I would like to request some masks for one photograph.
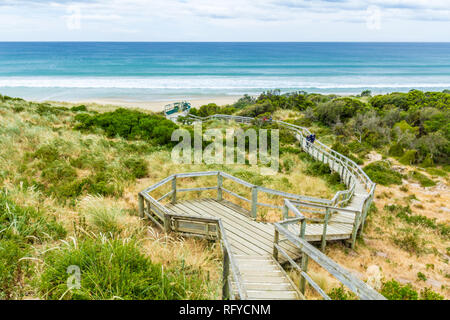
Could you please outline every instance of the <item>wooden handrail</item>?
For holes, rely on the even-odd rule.
[[[177,225],[186,221],[193,223],[204,223],[206,230],[202,232],[188,229],[193,235],[200,235],[211,236],[210,224],[217,224],[217,236],[220,240],[223,249],[224,281],[223,294],[225,298],[230,298],[230,290],[231,286],[228,282],[230,268],[239,299],[247,299],[247,293],[243,285],[242,279],[229,245],[221,219],[177,215],[170,212],[159,202],[172,195],[172,203],[176,202],[177,192],[204,191],[217,190],[218,200],[222,200],[222,190],[245,201],[250,202],[252,207],[252,214],[256,219],[256,209],[259,205],[274,208],[284,208],[285,214],[285,220],[275,224],[274,256],[280,253],[284,255],[287,253],[277,244],[280,233],[289,241],[299,248],[302,253],[302,266],[300,267],[301,285],[303,289],[307,280],[326,300],[328,298],[306,273],[308,260],[310,257],[363,299],[380,299],[384,298],[357,278],[351,276],[348,272],[312,246],[305,240],[306,218],[295,205],[301,205],[325,210],[324,229],[322,240],[322,248],[324,248],[328,220],[330,216],[330,211],[352,212],[356,214],[352,236],[353,247],[356,239],[356,234],[360,225],[362,230],[369,206],[373,198],[376,185],[370,179],[364,171],[353,161],[335,151],[318,141],[314,144],[306,143],[304,136],[312,133],[307,129],[278,120],[274,122],[295,131],[302,148],[314,158],[328,164],[332,163],[331,169],[338,168],[340,176],[349,189],[344,191],[338,191],[331,200],[296,195],[255,185],[226,173],[219,171],[196,172],[175,174],[168,177],[139,193],[139,210],[142,216],[146,215],[167,231],[171,231],[172,225],[182,231]],[[178,180],[184,178],[214,176],[218,177],[217,186],[193,188],[179,188]],[[362,184],[368,193],[361,210],[354,210],[338,207],[349,202],[355,194],[357,181]],[[243,186],[252,190],[252,198],[248,199],[223,187],[222,182],[223,178],[229,179]],[[258,202],[258,192],[262,192],[283,197],[284,207]],[[204,118],[190,116],[196,120],[223,119],[249,123],[253,122],[254,118],[225,115],[215,115]],[[172,181],[172,190],[156,200],[149,194]],[[284,225],[301,222],[300,237],[294,235],[284,228]],[[296,218],[288,218],[291,210]],[[154,217],[150,216],[150,211],[155,213]],[[290,257],[286,257],[288,261],[292,263]],[[147,202],[147,211],[144,209]]]
[[[387,299],[369,286],[363,281],[354,276],[354,275],[328,257],[305,240],[293,234],[280,223],[274,223],[275,227],[276,233],[280,234],[291,243],[301,250],[302,253],[314,261],[324,269],[334,276],[338,280],[347,287],[360,298],[366,300],[385,300]],[[279,254],[281,251],[279,245],[277,248],[275,245],[279,236],[275,235],[274,246]],[[304,265],[303,267],[299,267],[302,272],[302,278],[307,273],[307,269]],[[305,278],[314,288],[315,286],[311,283],[312,279]],[[302,266],[306,260],[305,256],[302,260]],[[288,260],[292,264],[292,259]]]
[[[224,298],[232,298],[230,290],[231,286],[228,281],[230,266],[231,268],[231,272],[237,291],[238,298],[242,300],[247,299],[247,293],[243,285],[243,281],[227,238],[225,229],[223,226],[221,219],[210,217],[206,218],[204,217],[185,215],[180,215],[170,212],[149,195],[141,192],[139,195],[139,209],[141,212],[141,216],[145,215],[144,205],[145,200],[161,210],[162,214],[163,226],[149,214],[146,216],[166,230],[166,232],[171,231],[173,222],[178,220],[208,224],[217,224],[217,238],[219,239],[222,246],[223,254],[223,266],[224,270],[223,275],[223,292]],[[197,234],[203,236],[203,233]]]
[[[358,175],[359,179],[364,185],[367,192],[372,193],[375,185],[363,170],[354,161],[347,157],[337,152],[324,144],[318,140],[316,140],[315,144],[310,144],[319,151],[324,152],[334,160],[340,162],[343,167],[350,172],[352,171]],[[252,122],[256,119],[249,117],[236,116],[230,115],[226,115],[216,114],[204,118],[196,116],[189,115],[188,117],[192,117],[196,120],[205,121],[213,119],[240,120],[241,123],[243,121],[248,122]],[[309,135],[312,133],[306,128],[302,127],[286,122],[279,120],[273,120],[273,122],[286,127],[300,134],[303,140],[305,135]]]

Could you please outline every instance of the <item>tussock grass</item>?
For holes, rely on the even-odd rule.
[[[45,263],[51,267],[46,269],[41,275],[39,287],[43,297],[50,299],[94,299],[98,300],[121,299],[149,299],[153,300],[190,299],[203,299],[207,297],[201,289],[204,280],[200,271],[184,267],[165,269],[163,265],[154,263],[140,252],[135,243],[116,240],[95,241],[87,240],[79,243],[67,244],[56,250],[49,251],[44,255]],[[71,266],[78,266],[81,271],[80,288],[67,288],[67,269]]]

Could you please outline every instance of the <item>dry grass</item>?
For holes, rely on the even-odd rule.
[[[450,201],[450,193],[448,187],[439,186],[430,188],[423,188],[418,185],[407,184],[408,192],[401,191],[399,187],[377,187],[375,204],[379,212],[372,213],[364,232],[363,241],[357,244],[356,251],[352,251],[341,244],[335,244],[328,247],[327,252],[334,260],[347,268],[364,280],[368,279],[367,269],[374,265],[379,266],[385,280],[395,279],[403,283],[410,283],[419,290],[429,286],[449,300],[450,294],[449,279],[450,275],[449,258],[449,240],[440,235],[437,231],[421,226],[412,226],[398,218],[393,214],[385,210],[383,206],[394,204],[406,206],[411,204],[407,197],[413,194],[423,206],[423,210],[411,205],[413,215],[423,215],[429,218],[436,218],[438,222],[449,224],[448,213],[441,208],[447,208]],[[419,254],[409,252],[397,245],[396,241],[402,233],[405,228],[410,228],[416,232],[419,243]],[[416,276],[420,272],[424,273],[429,281],[422,281]]]

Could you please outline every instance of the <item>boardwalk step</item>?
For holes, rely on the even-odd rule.
[[[249,300],[265,299],[282,300],[292,300],[299,299],[298,295],[296,291],[255,291],[249,290],[248,293],[247,291]]]

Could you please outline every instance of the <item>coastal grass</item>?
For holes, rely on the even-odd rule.
[[[202,272],[186,266],[179,266],[175,268],[164,268],[162,264],[154,263],[147,257],[140,252],[135,243],[117,240],[105,240],[101,241],[85,240],[81,242],[63,246],[56,250],[48,251],[44,256],[45,263],[52,267],[45,269],[40,278],[39,289],[44,298],[49,299],[100,300],[123,299],[157,300],[204,299],[209,296],[201,289],[206,278],[202,277]],[[67,288],[67,269],[71,266],[76,266],[81,270],[80,286]]]
[[[28,221],[42,221],[41,227],[32,232],[32,228],[20,229],[18,239],[0,239],[0,249],[3,299],[39,298],[64,299],[139,299],[143,297],[190,299],[220,299],[221,255],[218,245],[199,240],[181,238],[174,235],[166,235],[150,224],[138,218],[136,193],[174,173],[213,170],[222,170],[256,184],[282,191],[330,199],[342,187],[336,177],[336,185],[330,183],[327,168],[315,163],[286,139],[280,150],[281,172],[271,176],[262,175],[261,166],[241,165],[210,165],[204,164],[180,165],[171,163],[170,148],[152,139],[142,141],[137,137],[108,136],[104,128],[97,125],[85,130],[75,129],[79,123],[74,117],[85,113],[91,116],[116,110],[112,107],[85,107],[54,103],[42,104],[16,99],[1,99],[0,108],[0,183],[7,192],[8,207],[32,208],[40,214]],[[417,279],[418,270],[430,281],[434,280],[444,284],[442,288],[434,288],[439,296],[450,297],[446,281],[444,254],[448,254],[448,223],[443,210],[448,200],[446,189],[436,191],[433,186],[425,193],[414,185],[398,190],[404,177],[416,181],[395,171],[389,163],[377,169],[377,162],[372,171],[373,176],[388,184],[377,186],[376,210],[370,212],[363,237],[354,252],[342,246],[329,243],[326,253],[339,263],[364,275],[368,265],[379,264],[388,279],[404,277],[411,281],[419,295],[423,291],[425,296],[438,299],[429,288],[429,283]],[[81,291],[68,290],[64,285],[70,276],[64,268],[68,262],[85,263],[90,276],[95,281],[83,283],[89,288],[103,278],[102,273],[110,276],[111,281],[96,289]],[[131,283],[129,287],[122,283],[116,269],[105,270],[106,254],[114,256],[119,263],[123,257],[142,263],[145,268],[133,269],[130,265],[126,278]],[[130,269],[160,286],[173,279],[175,286],[158,291],[141,290],[141,283],[134,278]],[[334,130],[313,122],[311,126],[321,131],[320,140],[331,146],[337,141]],[[328,293],[339,286],[337,282],[313,268],[312,272]],[[217,184],[215,179],[199,178],[180,181],[186,188]],[[258,219],[264,221],[279,221],[280,210],[262,210]],[[446,183],[443,174],[448,168],[444,165],[442,171],[428,172],[433,168],[419,169],[431,175],[433,181]],[[180,200],[198,197],[216,197],[216,192],[180,193]],[[260,193],[258,200],[264,203],[282,205],[282,198]],[[367,148],[359,148],[357,141],[349,148],[353,155],[363,158]],[[228,188],[249,198],[252,192],[229,182]],[[297,118],[299,111],[285,110],[276,111],[280,118]],[[402,207],[391,212],[383,207],[394,204]],[[60,233],[48,229],[51,224],[56,224],[55,230],[65,230]],[[56,263],[59,269],[53,270],[47,262]],[[387,258],[379,256],[377,252],[386,252]],[[434,269],[426,268],[424,264],[435,265]],[[409,205],[411,213],[401,210]],[[416,195],[415,199],[404,199],[412,194]],[[336,291],[336,298],[346,293]],[[78,257],[76,261],[70,261],[70,256]],[[215,122],[216,128],[224,125],[219,122]],[[15,225],[8,220],[7,227]]]

